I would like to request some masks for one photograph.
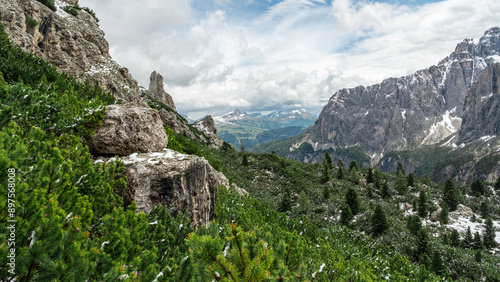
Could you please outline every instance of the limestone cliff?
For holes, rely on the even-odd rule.
[[[110,56],[108,43],[104,37],[104,32],[100,29],[96,18],[87,11],[77,6],[79,0],[55,0],[55,11],[35,0],[0,0],[0,21],[4,26],[11,39],[25,50],[48,61],[61,71],[65,72],[81,81],[88,79],[95,79],[105,91],[109,92],[120,100],[140,105],[145,105],[138,96],[139,88],[137,82],[130,74],[127,68],[121,67]],[[64,7],[73,7],[73,13],[66,12]]]
[[[148,90],[148,94],[153,98],[163,103],[175,111],[176,111],[176,108],[172,97],[165,91],[163,82],[163,78],[160,74],[155,71],[151,74],[150,78],[150,82]]]

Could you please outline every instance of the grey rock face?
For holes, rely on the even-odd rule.
[[[161,152],[145,154],[133,154],[122,159],[127,166],[126,173],[128,178],[127,187],[123,194],[126,204],[136,200],[138,211],[149,213],[152,208],[158,204],[167,205],[169,213],[173,215],[187,211],[192,221],[192,225],[196,229],[202,226],[208,226],[210,220],[215,218],[217,190],[220,186],[230,187],[229,182],[225,176],[211,167],[205,159],[200,157],[182,154],[167,149]],[[247,194],[245,190],[232,185],[240,195]]]
[[[385,154],[391,151],[416,148],[425,145],[435,144],[457,133],[461,129],[466,94],[475,80],[482,75],[483,70],[496,60],[500,59],[500,29],[492,28],[486,32],[476,46],[470,38],[457,45],[455,51],[437,65],[400,78],[389,78],[378,84],[366,87],[362,86],[340,90],[332,96],[304,141],[312,145],[315,150],[333,148],[333,149],[359,146],[372,157],[372,162],[376,163]]]
[[[176,108],[174,102],[172,98],[164,89],[163,78],[160,74],[155,71],[151,74],[150,79],[150,84],[148,90],[148,94],[150,95],[157,100],[163,103],[174,110],[176,110]]]
[[[54,65],[58,70],[66,72],[80,81],[87,79],[95,79],[105,91],[109,92],[119,99],[126,102],[132,102],[138,105],[145,105],[138,96],[139,88],[136,80],[132,77],[127,69],[120,66],[112,60],[109,54],[109,45],[104,37],[104,33],[99,27],[95,18],[84,10],[80,10],[77,16],[70,15],[62,9],[66,4],[71,5],[77,4],[78,0],[65,0],[63,6],[58,6],[56,13],[37,0],[2,0],[0,7],[0,21],[4,26],[7,33],[13,41],[26,51],[44,59]],[[26,17],[34,18],[39,25],[29,28],[26,24]]]
[[[216,147],[221,147],[223,143],[223,141],[218,135],[213,118],[209,115],[204,118],[198,121],[197,121],[192,125],[202,132],[210,139],[210,143],[214,145]]]
[[[99,154],[128,155],[135,152],[152,152],[159,151],[166,147],[168,143],[168,138],[166,134],[159,114],[154,109],[134,106],[118,105],[107,106],[102,127],[97,129],[95,135],[91,136],[90,142],[91,151],[95,154]]]
[[[479,138],[493,138],[500,133],[500,64],[495,64],[489,67],[487,66],[469,91],[465,101],[462,126],[458,136],[458,143],[469,143],[475,141]]]

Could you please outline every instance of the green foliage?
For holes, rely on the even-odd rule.
[[[352,160],[350,163],[349,168],[348,166],[348,171],[351,172],[353,168],[354,170],[354,167],[357,171],[358,167],[357,164],[355,160]]]
[[[494,186],[495,190],[500,190],[500,177],[498,177],[496,181]]]
[[[454,247],[459,247],[461,244],[460,236],[457,230],[455,229],[453,229],[450,238],[450,245]]]
[[[280,203],[278,209],[278,211],[283,212],[290,211],[292,206],[291,198],[291,194],[290,189],[291,188],[287,187],[284,192]]]
[[[344,159],[354,160],[362,164],[363,163],[369,163],[371,159],[370,158],[363,150],[362,148],[358,146],[353,146],[355,147],[344,148],[340,148],[336,149],[335,154],[336,155],[342,157],[344,157]]]
[[[309,198],[304,190],[302,190],[298,201],[299,206],[299,210],[304,214],[310,211],[310,202]]]
[[[471,187],[472,194],[477,197],[481,196],[485,194],[487,189],[486,190],[486,186],[484,183],[481,179],[477,179],[472,182]]]
[[[367,179],[366,179],[368,184],[373,183],[375,183],[375,178],[373,172],[373,168],[368,168],[368,172]]]
[[[78,12],[81,8],[77,5],[67,5],[63,7],[63,10],[68,13],[76,17],[77,15],[78,17]]]
[[[418,205],[418,214],[421,218],[425,218],[428,214],[427,197],[427,195],[425,191],[420,191]]]
[[[461,241],[461,246],[464,248],[468,249],[472,249],[473,245],[473,239],[470,227],[468,227],[467,231],[462,242]]]
[[[445,272],[445,268],[441,254],[438,252],[434,252],[432,257],[431,266],[431,270],[436,273],[436,274],[441,275]]]
[[[340,224],[341,224],[348,227],[350,226],[351,222],[354,218],[354,217],[349,206],[350,205],[348,205],[344,203],[341,208]]]
[[[87,7],[83,7],[82,9],[92,16],[96,21],[97,22],[99,22],[99,20],[96,16],[94,11],[91,9]]]
[[[485,223],[485,230],[483,236],[483,243],[485,248],[489,249],[495,246],[496,244],[495,239],[496,235],[495,233],[495,229],[493,225],[493,220],[492,222],[491,218],[488,218]]]
[[[408,173],[407,180],[407,186],[414,187],[415,185],[415,178],[413,174],[411,172],[409,175]]]
[[[182,153],[184,153],[182,144],[181,144],[176,140],[174,131],[166,125],[164,125],[164,127],[168,140],[167,148]]]
[[[480,213],[483,218],[486,219],[490,217],[490,209],[488,204],[486,203],[488,202],[483,201],[480,206]]]
[[[381,197],[384,199],[388,199],[391,195],[391,194],[388,183],[386,182],[382,185],[381,192]]]
[[[458,193],[459,193],[455,187],[452,179],[450,177],[445,183],[444,187],[443,196],[443,200],[448,206],[451,212],[457,209],[459,202],[459,197]]]
[[[326,152],[325,153],[324,158],[324,162],[326,162],[326,165],[327,163],[329,169],[331,169],[333,167],[333,163],[331,157],[331,156],[328,151]]]
[[[347,191],[345,198],[345,201],[348,206],[349,206],[351,211],[353,215],[357,215],[359,211],[359,201],[357,192],[354,189],[350,188]]]
[[[380,235],[389,228],[386,217],[384,211],[380,205],[377,205],[374,212],[372,219],[372,233],[375,237]]]
[[[38,1],[52,10],[55,11],[57,10],[54,4],[54,0],[38,0]]]
[[[414,216],[409,216],[407,219],[407,227],[411,234],[412,234],[415,236],[417,236],[418,232],[422,228],[422,224],[420,219],[418,216],[412,215]]]
[[[449,211],[448,207],[446,203],[443,203],[442,208],[440,215],[440,222],[443,224],[447,224],[449,221]]]
[[[26,15],[25,23],[27,27],[27,29],[31,29],[37,26],[38,24],[38,22],[34,19]]]

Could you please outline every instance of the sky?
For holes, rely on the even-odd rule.
[[[466,38],[474,38],[476,43],[488,28],[500,25],[500,0],[379,0],[110,0],[80,0],[79,5],[91,8],[95,13],[110,45],[110,55],[122,66],[128,68],[141,87],[148,88],[150,74],[157,70],[164,78],[165,90],[172,96],[178,111],[194,119],[209,115],[218,116],[237,108],[243,111],[260,111],[305,109],[317,116],[335,92],[342,88],[376,84],[389,77],[400,77],[437,64],[452,52],[457,44]]]

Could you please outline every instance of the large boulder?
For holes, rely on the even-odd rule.
[[[160,151],[168,145],[168,138],[163,127],[163,123],[157,111],[150,108],[140,107],[129,105],[111,105],[106,107],[105,115],[102,127],[97,129],[95,135],[90,137],[90,148],[93,153],[99,155],[118,155],[122,156],[131,154],[135,152],[151,152]]]
[[[218,187],[222,186],[234,188],[241,196],[248,193],[234,185],[230,186],[229,182],[225,176],[211,167],[207,160],[197,156],[181,154],[169,149],[165,149],[161,152],[134,154],[121,158],[126,166],[126,174],[128,178],[127,187],[122,193],[126,204],[136,201],[138,211],[149,213],[152,208],[159,204],[167,206],[168,210],[173,216],[187,211],[192,221],[192,226],[196,229],[202,226],[208,226],[209,222],[215,217],[216,200]]]

